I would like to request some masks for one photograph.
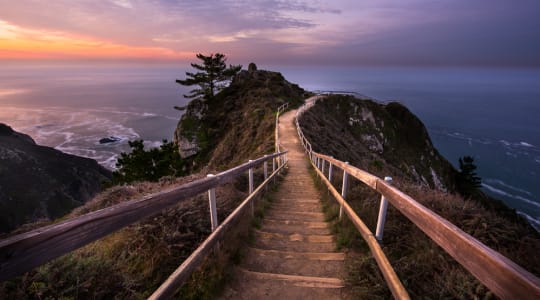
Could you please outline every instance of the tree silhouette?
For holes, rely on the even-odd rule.
[[[160,148],[154,148],[147,150],[144,149],[144,144],[143,140],[128,141],[131,148],[131,153],[122,152],[116,164],[117,170],[113,172],[113,184],[129,183],[135,181],[157,181],[164,176],[174,176],[176,177],[184,175],[184,167],[185,163],[181,158],[178,152],[177,147],[174,143],[164,140]]]
[[[459,159],[459,172],[457,175],[456,181],[458,190],[462,195],[467,196],[472,196],[478,193],[479,189],[481,186],[481,178],[477,175],[476,171],[477,167],[474,163],[474,158],[470,156],[465,156]]]
[[[176,82],[186,86],[198,85],[200,87],[190,91],[190,94],[183,96],[187,98],[202,98],[207,100],[213,98],[215,94],[225,87],[229,80],[241,70],[242,66],[237,64],[236,66],[230,65],[227,69],[226,60],[227,60],[226,56],[220,53],[212,54],[208,56],[199,53],[196,56],[203,64],[191,63],[191,66],[200,72],[195,73],[191,72],[186,72],[186,80],[181,80],[177,79]]]

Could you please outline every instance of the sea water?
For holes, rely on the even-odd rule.
[[[178,120],[183,112],[173,109],[175,105],[183,107],[187,102],[182,95],[189,90],[175,82],[175,78],[183,78],[184,72],[181,66],[167,65],[101,65],[17,63],[10,63],[0,69],[0,122],[6,123],[18,131],[28,134],[39,144],[50,146],[65,152],[95,159],[101,164],[110,169],[114,169],[120,152],[129,152],[128,140],[143,139],[148,147],[158,147],[165,139],[171,142]],[[100,143],[101,139],[113,137],[114,143]]]
[[[426,68],[357,67],[353,68],[284,66],[267,66],[266,69],[281,71],[288,80],[310,90],[355,92],[382,101],[401,101],[425,123],[436,147],[455,167],[459,157],[470,155],[474,157],[486,192],[504,201],[528,219],[536,228],[540,228],[540,69]],[[182,97],[190,89],[175,83],[175,79],[183,79],[186,65],[177,64],[159,65],[110,64],[96,65],[10,63],[0,68],[0,122],[7,123],[17,130],[31,135],[37,143],[54,147],[65,152],[93,158],[106,167],[114,169],[117,157],[123,151],[129,151],[128,140],[143,139],[148,147],[158,147],[163,139],[171,140],[181,112],[172,108],[176,105],[183,106],[188,102]],[[98,140],[112,136],[120,140],[102,145]]]

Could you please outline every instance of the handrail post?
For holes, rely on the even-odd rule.
[[[342,193],[341,194],[343,199],[346,199],[348,183],[348,174],[345,168],[344,167],[343,172]],[[340,206],[339,217],[340,221],[342,219],[343,211],[343,206],[342,203]],[[348,163],[350,162],[345,162],[346,165],[350,164]]]
[[[251,195],[252,194],[254,189],[253,176],[253,167],[250,167],[248,171],[249,183],[249,195]],[[251,207],[251,213],[253,217],[254,215],[254,201],[251,201],[250,205]],[[250,164],[253,160],[249,160]]]
[[[382,195],[381,198],[380,206],[377,225],[376,232],[376,239],[380,242],[382,241],[383,237],[383,233],[386,217],[388,202],[388,201],[384,195]],[[389,184],[391,184],[393,178],[388,176],[383,179]]]
[[[276,169],[276,159],[277,158],[273,157],[272,162],[272,173],[274,173]],[[276,183],[276,179],[275,177],[277,176],[274,176],[273,182],[274,180],[274,186]]]
[[[218,223],[217,214],[216,203],[215,188],[212,188],[208,190],[209,204],[210,215],[211,223],[211,228],[212,232],[217,228],[219,224]],[[210,174],[208,174],[207,177],[213,177],[216,175]]]
[[[328,179],[330,183],[332,183],[333,171],[333,166],[332,162],[329,161]]]
[[[323,175],[324,177],[325,167],[325,162],[326,162],[325,160],[321,158],[321,172]]]
[[[263,165],[264,178],[265,182],[268,177],[268,168],[267,161],[266,158]],[[265,191],[269,190],[268,189],[268,187],[266,184],[265,186]],[[264,155],[265,159],[267,156],[268,155]]]

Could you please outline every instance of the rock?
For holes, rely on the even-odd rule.
[[[0,232],[8,232],[23,224],[45,218],[51,219],[59,217],[69,212],[74,208],[81,205],[90,199],[102,189],[102,183],[111,179],[111,172],[100,165],[94,160],[67,154],[50,147],[37,145],[29,136],[16,132],[5,124],[0,124]]]
[[[252,73],[253,72],[257,71],[257,67],[255,63],[254,64],[253,62],[249,64],[248,67],[248,72]]]
[[[108,137],[100,139],[99,142],[101,144],[105,144],[117,142],[121,140],[121,139],[117,137],[111,136],[112,137]]]

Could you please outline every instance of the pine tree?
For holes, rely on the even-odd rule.
[[[207,100],[213,98],[215,94],[225,87],[228,82],[241,70],[242,66],[238,65],[235,66],[231,65],[227,68],[226,62],[227,58],[222,53],[211,54],[208,56],[199,53],[196,56],[203,64],[191,63],[192,67],[201,72],[186,72],[186,80],[176,80],[177,83],[187,86],[197,85],[200,87],[190,91],[190,95],[183,95],[187,98],[203,98]]]
[[[460,170],[457,176],[457,185],[458,189],[462,195],[467,196],[471,196],[477,193],[481,185],[481,178],[477,175],[476,171],[477,167],[474,163],[474,158],[470,156],[465,156],[459,159],[459,168]]]

